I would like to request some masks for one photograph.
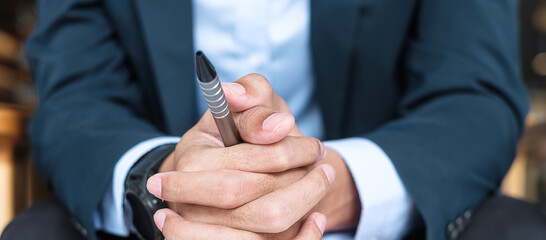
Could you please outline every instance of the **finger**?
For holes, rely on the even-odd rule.
[[[303,224],[298,234],[294,239],[295,240],[318,240],[322,239],[322,236],[324,232],[326,224],[326,218],[323,214],[315,212],[308,216],[304,223]]]
[[[193,222],[188,221],[183,218],[169,209],[161,209],[154,214],[154,220],[157,226],[162,232],[166,240],[167,239],[188,239],[197,240],[224,239],[231,240],[229,239],[255,240],[259,240],[260,236],[254,233],[233,229],[227,227]]]
[[[310,165],[315,163],[324,157],[325,153],[325,148],[320,140],[310,137],[296,137],[288,136],[280,141],[269,145],[256,145],[244,143],[233,146],[229,148],[218,148],[204,147],[187,149],[181,157],[180,165],[177,169],[181,171],[205,171],[226,169],[265,173],[274,172],[282,172],[287,170]],[[207,161],[203,161],[204,156],[206,156]]]
[[[257,106],[261,106],[269,108],[276,112],[290,113],[290,110],[285,100],[276,94],[268,80],[264,76],[254,73],[245,76],[232,83],[225,83],[222,85],[226,93],[226,98],[230,107],[233,112],[242,112]],[[290,135],[297,136],[302,136],[297,126],[290,131]]]
[[[295,126],[295,119],[290,113],[276,112],[268,108],[261,106],[255,106],[239,114],[234,114],[235,123],[243,140],[246,142],[256,144],[270,144],[278,141],[286,137]]]
[[[279,141],[288,135],[295,127],[295,118],[289,113],[276,112],[268,108],[260,106],[257,106],[238,114],[234,114],[235,124],[244,142],[256,144],[270,144]],[[220,139],[219,133],[213,118],[209,111],[207,111],[197,125],[196,125],[200,131]],[[302,136],[298,129],[291,135],[297,135]],[[199,139],[198,136],[193,138]],[[193,134],[198,134],[199,131]]]
[[[260,209],[258,214],[254,218],[249,220],[257,223],[254,229],[249,229],[249,231],[258,232],[281,232],[287,229],[309,212],[326,194],[335,177],[335,171],[332,166],[325,164],[317,167],[310,172],[301,180],[287,187],[271,193],[251,203],[256,203],[255,209]]]
[[[287,105],[282,98],[277,95],[274,91],[268,80],[263,76],[259,74],[253,73],[254,74],[249,74],[237,80],[233,83],[224,83],[222,86],[225,91],[227,100],[232,111],[237,112],[241,112],[256,106],[264,106],[273,109],[273,110],[282,112],[289,113],[290,111]]]
[[[335,174],[334,169],[328,165],[320,165],[307,174],[304,178],[291,185],[266,195],[240,207],[231,210],[219,209],[213,209],[196,205],[180,209],[180,213],[189,220],[194,221],[227,226],[233,228],[254,232],[265,233],[279,233],[285,231],[307,213],[325,196],[330,185],[334,178]]]
[[[237,207],[256,199],[273,191],[278,188],[277,179],[272,175],[246,172],[231,170],[221,170],[217,171],[185,172],[174,172],[160,173],[153,176],[148,179],[147,186],[148,191],[159,198],[170,202],[181,203],[194,204],[219,208],[230,209]]]
[[[253,138],[252,135],[247,134],[248,140],[243,136],[243,140],[257,144],[268,144],[274,142],[275,139],[282,139],[283,132],[283,128],[289,128],[288,133],[293,136],[302,136],[301,132],[295,124],[293,118],[290,114],[290,109],[284,100],[275,93],[266,78],[258,74],[249,74],[236,81],[235,83],[224,83],[223,87],[226,93],[226,98],[233,112],[244,112],[256,107],[260,106],[271,109],[273,111],[267,115],[272,117],[266,122],[260,122],[266,133],[261,132],[257,134],[257,138]],[[205,132],[210,134],[219,140],[220,137],[212,116],[208,110],[197,125]],[[237,129],[243,128],[247,125],[238,124]],[[264,142],[261,142],[261,137],[265,137]],[[277,132],[272,134],[267,134],[267,132]],[[254,125],[253,126],[258,127],[261,125]],[[248,122],[242,122],[245,124]]]
[[[243,141],[256,144],[269,144],[280,140],[288,135],[293,136],[302,136],[301,132],[295,124],[295,119],[290,113],[282,112],[278,112],[266,107],[260,106],[256,106],[239,113],[233,114],[235,124]],[[187,132],[183,137],[188,138],[190,133],[193,133],[191,139],[199,139],[197,135],[203,133],[213,138],[214,142],[209,138],[204,140],[208,141],[208,145],[223,146],[219,132],[212,114],[207,110],[194,128]],[[201,130],[199,131],[192,131],[194,130]]]

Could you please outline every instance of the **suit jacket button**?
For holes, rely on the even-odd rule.
[[[472,215],[472,211],[468,210],[464,212],[463,217],[467,219],[470,219]]]
[[[450,233],[450,240],[454,240],[457,239],[458,235],[459,235],[459,231],[457,230],[456,230]]]
[[[456,219],[456,223],[459,228],[461,227],[464,221],[463,222],[463,218],[464,217],[460,216]]]
[[[452,222],[448,224],[447,230],[449,234],[453,231],[455,230],[455,224]]]

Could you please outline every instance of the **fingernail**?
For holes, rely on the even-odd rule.
[[[315,218],[315,222],[317,226],[321,232],[322,233],[324,233],[326,224],[326,217],[322,214],[318,213]]]
[[[290,114],[286,113],[274,113],[265,120],[264,121],[262,126],[263,130],[272,132],[276,132],[276,131],[286,120],[290,118]]]
[[[147,182],[147,188],[149,192],[159,198],[161,198],[161,178],[157,176],[153,176],[149,178]]]
[[[326,154],[326,149],[323,143],[321,142],[323,141],[319,141],[320,149],[321,154],[320,155],[317,161],[318,161],[324,158]]]
[[[154,214],[154,221],[156,225],[159,230],[162,230],[165,220],[166,216],[166,213],[164,211],[160,210]]]
[[[237,83],[226,83],[222,84],[223,88],[235,96],[240,96],[245,94],[246,92],[245,88],[241,85]]]
[[[335,175],[335,170],[329,165],[324,165],[323,164],[322,169],[326,175],[330,184],[334,181]]]

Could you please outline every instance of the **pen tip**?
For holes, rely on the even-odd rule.
[[[196,71],[198,78],[201,82],[206,83],[211,81],[215,79],[217,75],[215,69],[209,60],[202,51],[197,51],[196,54]]]

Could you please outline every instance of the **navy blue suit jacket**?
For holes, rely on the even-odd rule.
[[[318,96],[323,112],[327,139],[361,136],[375,141],[390,157],[424,221],[427,239],[444,239],[447,223],[466,210],[474,207],[485,197],[496,190],[514,157],[528,105],[525,91],[520,78],[518,51],[517,0],[478,1],[470,0],[311,0],[311,41]],[[197,122],[195,99],[191,0],[118,0],[112,1],[90,0],[37,0],[39,20],[37,28],[28,43],[28,53],[39,95],[39,105],[31,126],[31,132],[37,167],[57,195],[88,231],[93,231],[92,215],[108,186],[116,162],[124,152],[143,140],[163,135],[181,135]]]

